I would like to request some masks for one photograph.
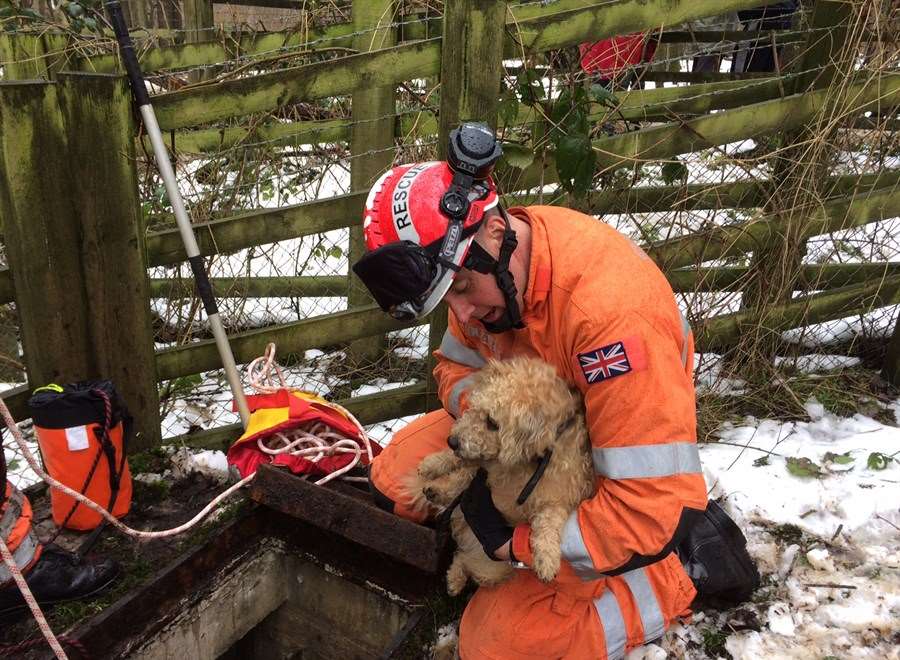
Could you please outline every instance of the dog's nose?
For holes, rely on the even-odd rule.
[[[457,437],[451,435],[448,438],[447,443],[450,448],[455,451],[459,449],[459,441]]]

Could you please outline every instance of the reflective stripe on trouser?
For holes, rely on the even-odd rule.
[[[30,528],[15,550],[10,549],[16,564],[20,571],[25,572],[38,557],[41,545],[33,529]],[[0,587],[5,586],[5,583],[13,578],[5,563],[0,562]]]
[[[621,578],[626,583],[636,606],[643,632],[643,640],[637,644],[644,644],[659,638],[665,630],[665,620],[658,600],[649,581],[645,567],[621,574]],[[607,658],[611,660],[624,657],[628,643],[628,632],[621,606],[613,591],[607,591],[593,602],[603,627]]]
[[[394,502],[394,514],[419,522],[425,520],[431,513],[426,502],[409,492],[409,483],[415,474],[421,461],[430,454],[448,449],[447,439],[454,420],[445,410],[437,410],[418,418],[395,433],[390,442],[378,456],[373,460],[370,471],[370,478],[375,488],[386,497]]]
[[[674,619],[690,614],[689,605],[696,592],[674,552],[662,560],[644,568],[617,576],[585,583],[560,579],[548,585],[540,582],[530,570],[517,571],[512,579],[495,587],[479,589],[466,608],[460,626],[460,652],[462,660],[619,660],[628,650],[658,639]]]
[[[7,541],[12,536],[12,532],[22,513],[24,495],[20,491],[12,487],[11,484],[7,483],[6,492],[6,498],[4,502],[0,519],[0,537]]]
[[[3,534],[3,539],[14,558],[17,566],[23,571],[27,570],[36,560],[40,556],[41,545],[32,527],[32,511],[28,499],[17,489],[7,482],[6,487],[6,498],[0,516],[0,528]],[[0,586],[13,577],[4,563],[0,561]]]

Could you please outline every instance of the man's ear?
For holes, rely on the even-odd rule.
[[[490,255],[496,259],[499,255],[504,233],[506,226],[505,221],[498,211],[492,209],[485,214],[483,224],[478,233],[478,242]]]

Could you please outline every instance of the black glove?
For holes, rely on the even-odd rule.
[[[489,487],[486,482],[487,474],[483,469],[479,469],[471,483],[462,496],[460,507],[467,523],[481,544],[489,557],[495,560],[494,552],[510,540],[513,535],[513,529],[494,504]],[[510,559],[514,559],[510,551]]]

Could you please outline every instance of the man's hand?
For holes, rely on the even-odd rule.
[[[496,560],[507,560],[511,558],[511,542],[513,530],[494,504],[489,487],[486,482],[487,474],[483,469],[479,469],[463,496],[460,505],[464,518],[483,547],[488,556]]]

